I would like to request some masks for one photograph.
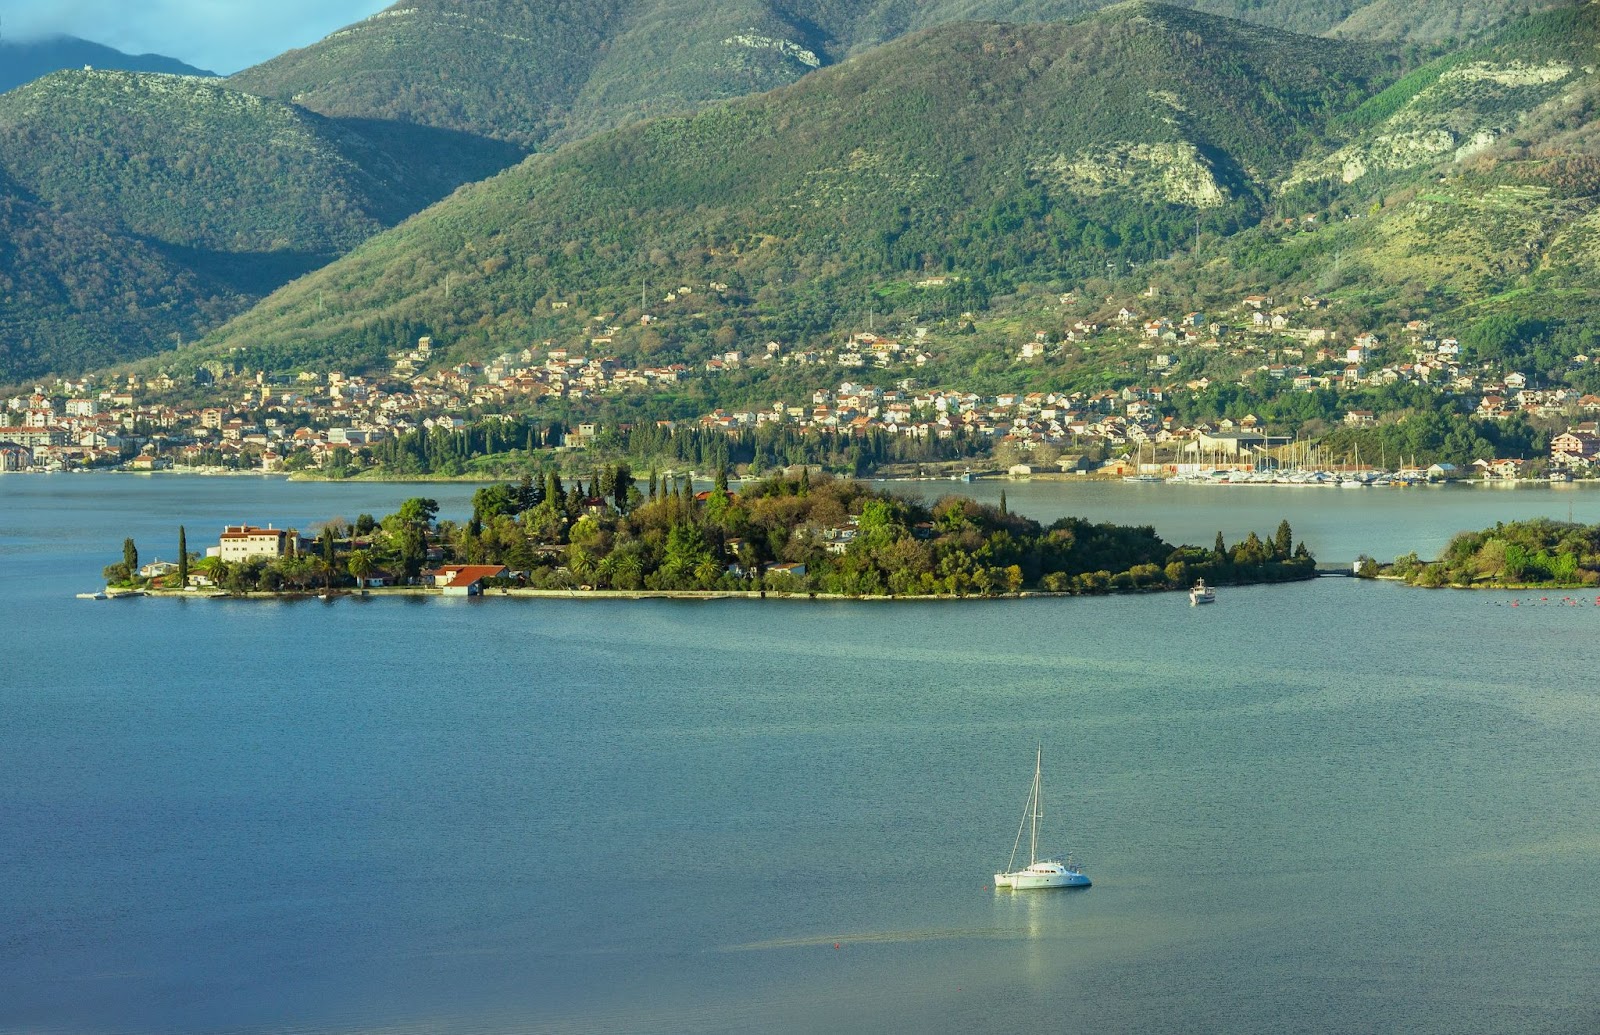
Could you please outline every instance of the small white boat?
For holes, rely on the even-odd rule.
[[[1189,599],[1191,606],[1214,603],[1216,598],[1214,589],[1206,585],[1203,579],[1197,582],[1190,590]]]
[[[102,591],[94,591],[92,592],[83,592],[76,594],[76,599],[97,600],[103,600],[108,599],[106,592]]]
[[[1005,871],[994,874],[995,889],[1025,890],[1070,887],[1090,887],[1090,878],[1075,864],[1069,855],[1065,861],[1037,859],[1037,828],[1039,819],[1043,818],[1042,795],[1042,747],[1036,757],[1036,770],[1011,857]],[[1014,868],[1024,828],[1030,830],[1030,857],[1028,866],[1019,870]]]

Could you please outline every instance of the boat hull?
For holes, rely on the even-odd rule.
[[[1035,890],[1059,888],[1086,887],[1091,886],[1091,881],[1086,874],[1079,873],[1068,873],[1064,874],[1040,875],[1033,874],[1019,875],[995,874],[995,889],[1024,890]]]
[[[1040,864],[1026,870],[994,874],[994,882],[996,889],[1025,890],[1080,887],[1091,887],[1090,878],[1079,869],[1052,864]]]

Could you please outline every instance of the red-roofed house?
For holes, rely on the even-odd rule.
[[[445,565],[431,572],[433,584],[441,589],[444,596],[467,596],[482,595],[482,583],[485,579],[503,576],[507,570],[504,565]]]

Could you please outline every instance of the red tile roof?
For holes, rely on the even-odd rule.
[[[483,579],[503,575],[507,570],[504,565],[451,565],[438,568],[434,573],[434,580],[436,585],[447,587],[460,587],[469,586]]]

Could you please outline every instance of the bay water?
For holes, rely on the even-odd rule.
[[[285,526],[392,511],[408,495],[437,497],[443,517],[465,518],[473,486],[300,484],[278,480],[92,475],[0,478],[1,623],[9,633],[0,666],[0,1032],[963,1032],[988,1030],[1586,1032],[1600,1026],[1600,692],[1595,679],[1600,612],[1592,595],[1425,591],[1345,579],[1222,591],[1215,607],[1190,608],[1182,594],[955,602],[340,599],[76,601],[133,535],[145,559],[173,554],[180,522],[193,549],[238,521]],[[952,487],[1046,521],[1065,514],[1152,525],[1174,543],[1271,532],[1281,517],[1324,559],[1435,553],[1454,531],[1535,515],[1600,521],[1600,494],[1590,490],[1361,490],[982,482],[896,486],[931,498]],[[1096,882],[1088,891],[1015,894],[988,887],[1010,853],[1039,745],[1046,765],[1042,848],[1075,854]]]

